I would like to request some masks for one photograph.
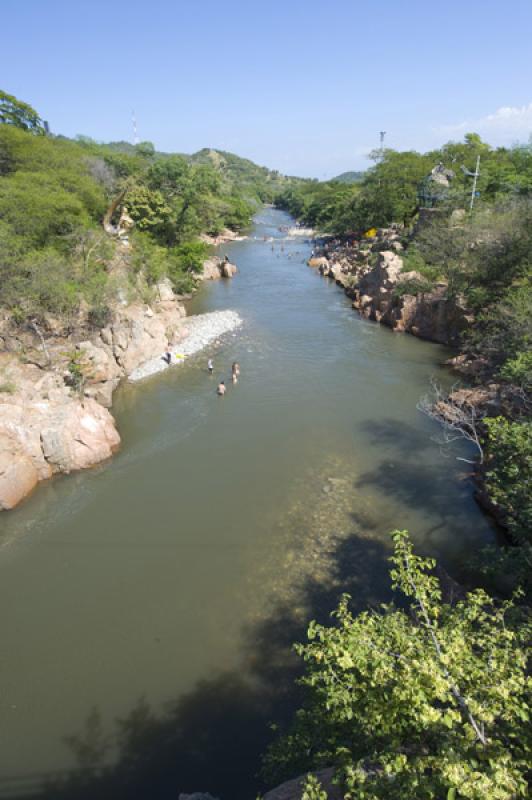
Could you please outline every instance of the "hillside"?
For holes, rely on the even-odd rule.
[[[331,179],[331,181],[348,184],[357,183],[363,180],[365,172],[363,171],[347,171]]]
[[[259,166],[250,160],[228,152],[214,149],[205,148],[190,156],[190,162],[194,164],[204,164],[214,167],[222,176],[229,186],[233,187],[252,198],[258,198],[262,201],[272,202],[277,193],[285,187],[290,179],[282,175],[278,171]]]
[[[81,308],[87,318],[105,320],[115,287],[111,279],[117,241],[115,233],[124,210],[133,225],[125,275],[128,281],[127,292],[139,292],[139,275],[146,285],[146,291],[164,276],[168,276],[177,292],[190,291],[209,251],[201,236],[216,236],[227,229],[237,232],[245,228],[259,203],[271,200],[286,184],[285,177],[230,153],[204,149],[193,155],[158,153],[149,141],[133,145],[126,142],[99,143],[81,135],[74,140],[48,134],[36,110],[12,96],[1,93],[0,140],[0,305],[8,310],[13,323],[24,325],[29,319],[50,313],[68,320],[77,319]]]

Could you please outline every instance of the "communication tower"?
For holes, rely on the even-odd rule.
[[[135,145],[139,144],[140,139],[139,141],[137,126],[137,122],[135,112],[133,109],[132,114],[133,138],[133,145]]]

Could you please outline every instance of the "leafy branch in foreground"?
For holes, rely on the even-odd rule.
[[[351,800],[396,800],[462,798],[473,800],[506,800],[525,796],[530,736],[528,718],[530,682],[526,669],[526,635],[530,627],[522,622],[512,600],[499,605],[480,589],[454,605],[443,603],[439,580],[432,574],[435,561],[415,555],[407,532],[395,531],[391,575],[394,586],[409,600],[408,612],[391,605],[352,616],[345,596],[334,615],[337,623],[331,627],[310,623],[307,643],[296,648],[306,663],[302,682],[308,691],[308,703],[298,712],[292,729],[270,749],[266,761],[266,772],[277,778],[334,765],[345,797]]]

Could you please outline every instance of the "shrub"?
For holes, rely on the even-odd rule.
[[[504,511],[509,532],[515,542],[525,545],[532,545],[532,422],[512,422],[502,417],[484,419],[487,432],[487,439],[485,448],[486,458],[485,487],[492,501]]]
[[[310,623],[307,644],[296,646],[306,665],[302,682],[308,693],[307,704],[298,712],[292,729],[270,750],[266,766],[286,776],[334,765],[345,796],[353,800],[397,800],[461,798],[472,800],[510,800],[526,796],[530,729],[528,723],[529,678],[527,672],[527,626],[518,626],[512,601],[498,605],[483,590],[476,590],[453,606],[443,602],[439,580],[431,573],[436,562],[415,555],[406,532],[395,531],[391,578],[411,606],[407,611],[388,605],[353,616],[345,596],[334,615],[337,621],[331,627]]]

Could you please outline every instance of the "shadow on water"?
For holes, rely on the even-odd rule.
[[[410,529],[419,551],[436,557],[441,567],[448,569],[463,583],[478,582],[478,568],[469,564],[476,535],[467,527],[470,519],[475,527],[478,547],[483,547],[497,536],[496,526],[491,518],[483,514],[484,525],[479,525],[479,510],[473,498],[474,483],[470,465],[457,460],[457,456],[468,456],[471,452],[464,442],[440,447],[439,458],[435,456],[435,444],[438,440],[437,435],[431,438],[428,432],[394,419],[366,420],[359,426],[371,445],[389,454],[371,469],[358,475],[354,485],[354,490],[375,492],[398,508],[414,510],[425,519],[420,538],[415,530]],[[371,530],[371,520],[361,517],[358,521],[367,530]],[[453,486],[451,500],[449,488]]]
[[[358,489],[371,486],[377,488],[382,494],[408,508],[424,509],[439,520],[434,527],[450,530],[463,522],[464,509],[461,501],[465,501],[471,494],[471,485],[469,473],[463,473],[463,479],[459,484],[460,492],[454,503],[449,503],[449,479],[456,470],[456,462],[450,454],[442,452],[440,462],[423,458],[423,452],[434,453],[434,444],[424,431],[420,431],[405,423],[391,420],[367,421],[361,426],[373,444],[390,448],[393,455],[394,460],[385,459],[375,468],[359,476],[355,484]]]
[[[243,633],[244,662],[240,671],[227,672],[198,683],[193,691],[168,704],[163,712],[156,712],[141,698],[126,716],[115,721],[115,733],[111,736],[104,731],[98,708],[90,711],[80,732],[64,738],[78,765],[74,770],[54,774],[13,777],[0,781],[0,797],[13,800],[17,797],[48,800],[175,800],[181,792],[203,791],[228,800],[251,800],[264,788],[258,776],[262,756],[273,736],[269,723],[285,727],[301,699],[294,687],[301,665],[292,650],[293,642],[304,640],[309,619],[327,622],[342,590],[352,593],[354,610],[384,601],[383,587],[388,585],[388,549],[385,544],[361,536],[356,525],[334,548],[331,554],[329,579],[321,582],[308,575],[294,603],[286,598],[274,601],[268,613],[246,627]],[[297,613],[302,607],[312,610],[310,615]]]

